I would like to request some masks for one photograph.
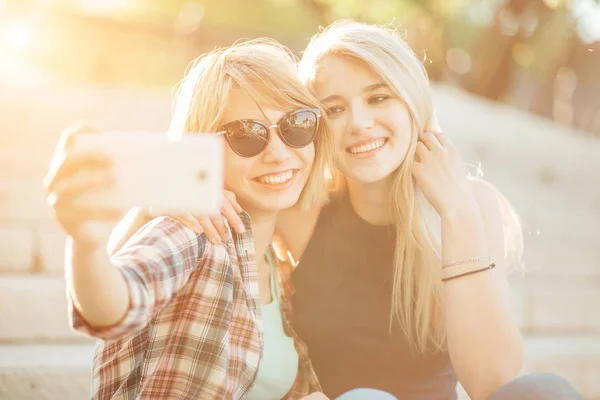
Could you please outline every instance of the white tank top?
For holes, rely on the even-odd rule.
[[[294,340],[286,335],[284,331],[277,286],[275,277],[276,273],[271,253],[267,251],[266,257],[270,268],[270,281],[272,300],[270,304],[261,304],[264,338],[263,357],[253,385],[245,398],[249,400],[280,400],[288,393],[295,381],[297,375],[299,358],[294,345]]]

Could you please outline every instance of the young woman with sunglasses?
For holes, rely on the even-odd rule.
[[[344,21],[333,24],[311,40],[299,67],[304,82],[313,90],[325,106],[334,144],[335,167],[331,200],[325,207],[302,210],[296,207],[278,214],[277,229],[285,249],[278,254],[292,256],[294,294],[292,299],[294,327],[308,346],[310,357],[325,394],[332,397],[359,387],[380,389],[404,400],[455,399],[458,379],[472,399],[581,399],[565,380],[552,374],[531,374],[514,380],[523,362],[523,341],[508,306],[506,271],[512,261],[518,261],[522,239],[518,220],[507,202],[496,189],[479,179],[468,179],[459,153],[449,139],[437,130],[428,79],[422,64],[396,31],[372,25]],[[197,218],[178,216],[185,223],[216,238],[227,231],[222,217],[235,227],[237,215],[223,212],[223,216]],[[112,244],[115,249],[145,221],[144,211],[134,209],[115,233]]]
[[[225,136],[225,187],[234,193],[242,208],[240,233],[231,233],[223,243],[215,244],[170,217],[155,218],[138,231],[118,252],[109,258],[106,254],[106,245],[89,225],[95,220],[114,217],[112,210],[82,210],[77,204],[77,196],[112,185],[110,162],[103,154],[71,154],[69,146],[79,133],[68,131],[58,144],[45,184],[57,221],[68,234],[67,275],[71,324],[76,330],[99,339],[94,359],[91,399],[298,399],[318,390],[319,386],[306,355],[306,349],[290,327],[281,299],[286,277],[279,273],[270,245],[278,212],[299,202],[306,208],[318,203],[325,196],[324,169],[327,160],[326,129],[320,122],[321,112],[315,99],[299,80],[296,61],[288,50],[272,41],[260,40],[243,43],[202,56],[186,76],[178,93],[170,134],[177,136],[187,132],[215,133]]]

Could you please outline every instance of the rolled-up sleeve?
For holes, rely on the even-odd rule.
[[[168,217],[160,217],[152,220],[138,230],[122,248],[111,257],[111,263],[123,274],[129,293],[129,307],[123,318],[117,323],[109,327],[95,328],[87,323],[74,305],[69,295],[69,315],[72,328],[84,334],[106,340],[118,339],[131,334],[143,328],[176,294],[187,282],[192,271],[199,265],[207,243],[205,237],[194,232],[175,219]]]

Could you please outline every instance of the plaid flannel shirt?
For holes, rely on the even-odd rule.
[[[242,399],[253,385],[263,353],[263,335],[259,301],[259,289],[254,247],[249,216],[242,214],[246,232],[240,235],[231,230],[230,239],[224,244],[214,245],[170,217],[155,218],[143,227],[111,258],[112,264],[120,270],[126,280],[130,295],[130,306],[124,318],[114,326],[96,329],[87,324],[70,301],[69,308],[72,327],[85,334],[98,338],[94,360],[91,398],[95,400],[118,399],[128,400],[141,399]],[[306,345],[300,340],[291,327],[288,302],[291,265],[280,261],[276,278],[282,299],[282,311],[285,331],[295,342],[300,361],[296,381],[285,399],[297,399],[321,389],[309,359]]]

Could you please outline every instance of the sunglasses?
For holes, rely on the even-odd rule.
[[[222,126],[216,134],[224,134],[227,141],[232,150],[241,157],[254,157],[261,153],[268,145],[270,138],[270,132],[271,128],[278,128],[279,135],[282,141],[288,146],[294,148],[303,148],[313,142],[317,132],[321,115],[319,108],[302,108],[289,113],[282,117],[277,124],[269,126],[262,121],[251,119],[242,119],[230,122]]]

